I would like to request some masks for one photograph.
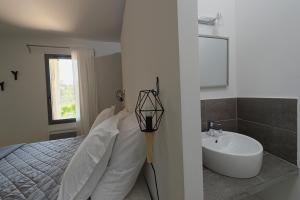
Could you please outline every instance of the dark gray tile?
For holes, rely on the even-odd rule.
[[[223,99],[201,100],[201,107],[202,127],[202,131],[206,131],[207,129],[207,121],[210,120],[215,121],[222,124],[221,128],[224,130],[229,131],[237,131],[236,110],[236,98],[226,98],[224,99]]]
[[[263,165],[260,173],[257,178],[264,181],[267,180],[269,180],[271,184],[272,182],[270,181],[276,181],[282,177],[286,177],[291,174],[298,174],[298,167],[274,155],[269,153],[269,154],[264,155],[263,161]],[[253,192],[257,192],[258,191],[253,190]]]
[[[207,128],[206,111],[205,113],[205,100],[202,100],[200,101],[201,105],[201,123],[202,131],[205,131]]]
[[[265,149],[278,156],[293,163],[296,163],[297,145],[296,146],[297,138],[296,139],[297,132],[297,99],[292,99],[260,98],[230,98],[226,99],[201,100],[202,132],[207,130],[207,120],[212,120],[222,124],[221,129],[228,131],[239,132],[255,139],[262,143]]]
[[[205,104],[205,100],[201,100],[200,102],[201,106],[201,119],[202,121],[206,121],[206,117]]]
[[[208,169],[204,167],[203,174],[204,190],[204,194],[205,200],[240,200],[244,199],[250,200],[260,198],[258,197],[254,198],[257,193],[264,190],[272,185],[273,185],[284,180],[290,176],[294,176],[298,172],[298,168],[295,166],[271,154],[265,154],[264,157],[262,170],[258,176],[248,179],[241,179],[233,178],[225,176],[215,173]]]
[[[202,122],[201,126],[202,124],[201,129],[203,131],[207,131],[207,122],[206,121],[202,121]]]
[[[221,129],[225,131],[237,132],[238,128],[237,127],[237,120],[235,119],[231,120],[219,121],[217,122],[221,124]]]
[[[272,130],[272,134],[268,140],[267,151],[290,162],[294,164],[297,164],[297,137],[296,132],[292,132],[288,130],[273,128]]]
[[[268,126],[266,126],[256,123],[239,119],[238,120],[238,132],[242,134],[246,135],[255,139],[259,141],[264,147],[264,149],[266,149],[268,142],[269,137],[272,135],[272,128]]]
[[[250,195],[252,196],[241,199],[243,200],[264,200],[262,199],[258,196],[254,195]]]
[[[244,134],[253,138],[259,141],[263,146],[265,150],[292,163],[296,164],[297,160],[297,137],[296,133],[288,130],[280,129],[276,128],[266,125],[239,119],[238,122],[238,133]]]
[[[279,128],[287,129],[295,131],[297,130],[297,99],[290,99],[268,98],[238,98],[237,100],[238,114],[238,118],[250,121],[257,122],[265,124]]]
[[[215,122],[220,124],[219,128],[225,131],[237,132],[238,131],[237,124],[237,120],[235,119],[231,119],[233,120],[216,121]],[[202,120],[202,131],[207,131],[207,122],[203,122]]]
[[[235,98],[227,98],[225,99],[221,99],[205,100],[205,111],[206,119],[209,120],[218,121],[223,120],[236,119],[237,115],[236,117],[237,109],[236,111],[237,103],[237,99]]]

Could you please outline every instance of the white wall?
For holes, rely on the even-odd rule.
[[[33,48],[30,55],[25,45],[26,43],[43,44],[66,46],[96,48],[96,56],[102,56],[120,51],[120,44],[116,43],[106,43],[91,41],[63,38],[2,38],[0,40],[0,80],[6,81],[7,85],[6,90],[0,93],[0,146],[18,143],[39,141],[48,139],[48,133],[62,129],[74,128],[73,123],[66,126],[48,126],[46,92],[45,67],[44,60],[44,53],[68,53],[67,50],[57,49]],[[18,82],[13,80],[9,70],[18,70],[20,74]]]
[[[120,53],[116,53],[116,54],[106,56],[98,57],[95,60],[95,65],[97,77],[98,89],[98,109],[100,113],[103,109],[104,109],[112,105],[114,105],[118,103],[116,96],[116,91],[123,88],[122,85],[122,72],[121,59],[121,55]]]
[[[123,85],[126,91],[126,105],[129,110],[133,112],[135,106],[139,90],[144,89],[151,89],[155,87],[155,77],[159,76],[160,80],[161,94],[160,96],[166,111],[160,128],[156,135],[154,153],[154,164],[157,170],[160,199],[171,200],[185,200],[203,199],[202,195],[202,160],[200,126],[200,108],[199,99],[200,93],[199,89],[200,85],[197,55],[197,31],[196,0],[181,0],[175,1],[167,0],[163,1],[159,0],[127,0],[126,2],[121,40],[122,48],[122,59]],[[151,171],[147,169],[147,177],[150,182],[153,193],[153,175]]]
[[[198,28],[197,21],[197,0],[178,0],[178,21],[179,43],[179,51],[181,102],[182,137],[183,151],[184,188],[185,200],[203,200],[203,181],[202,158],[201,118],[201,113],[199,101],[200,92],[199,88],[200,84],[199,53],[197,29]]]
[[[293,98],[300,98],[300,92],[299,87],[300,83],[300,58],[299,53],[300,41],[299,37],[300,33],[300,26],[299,22],[300,16],[300,0],[237,0],[237,37],[238,87],[238,97],[270,97]],[[300,136],[298,131],[298,151],[300,147]],[[300,126],[300,121],[298,116],[298,130]],[[298,114],[300,111],[300,106],[298,106]],[[298,152],[298,163],[300,159]]]
[[[229,73],[229,86],[225,88],[213,88],[205,89],[201,88],[201,99],[205,99],[226,98],[235,97],[237,96],[236,85],[236,67],[237,69],[236,60],[236,18],[235,14],[236,10],[235,6],[235,0],[198,0],[198,17],[204,16],[208,16],[215,17],[219,11],[222,15],[222,19],[218,25],[214,26],[199,25],[198,30],[199,34],[229,37],[230,42]]]

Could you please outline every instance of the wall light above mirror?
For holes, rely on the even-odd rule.
[[[199,52],[200,64],[200,84],[201,88],[222,87],[227,87],[229,83],[229,38],[216,36],[198,35]]]

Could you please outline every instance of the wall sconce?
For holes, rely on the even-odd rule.
[[[147,145],[147,162],[152,164],[153,160],[153,150],[154,136],[155,132],[159,129],[160,123],[164,113],[164,108],[159,97],[159,79],[157,76],[156,81],[156,90],[152,89],[153,90],[140,90],[135,110],[135,112],[139,125],[141,131],[145,133]]]

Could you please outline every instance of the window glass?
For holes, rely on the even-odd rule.
[[[67,122],[66,120],[74,121],[76,117],[76,107],[75,92],[73,74],[73,70],[72,61],[70,56],[58,55],[46,55],[46,60],[47,64],[46,65],[46,71],[48,71],[47,75],[48,95],[48,103],[49,121],[53,123]]]

